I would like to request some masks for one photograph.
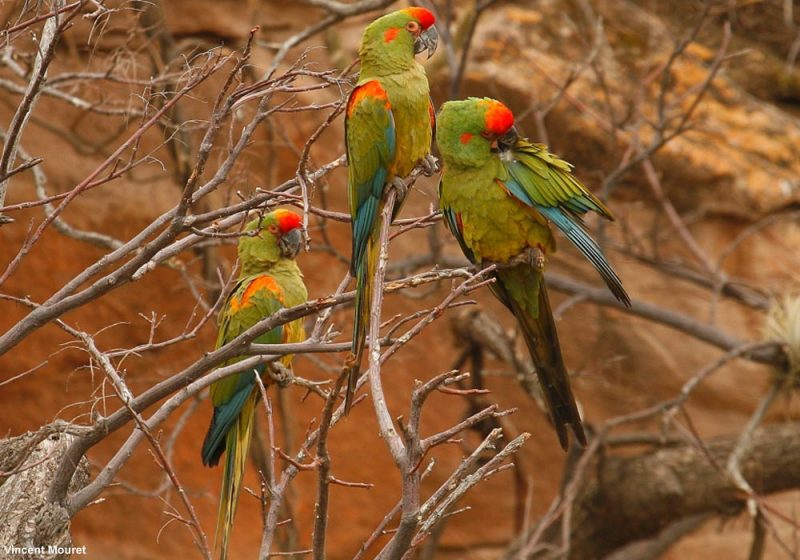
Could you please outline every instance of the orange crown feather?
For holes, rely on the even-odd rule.
[[[284,209],[279,209],[273,212],[278,221],[278,225],[282,233],[284,234],[292,230],[302,226],[302,218],[294,212]]]
[[[498,101],[486,99],[485,103],[490,106],[485,113],[485,126],[487,131],[495,135],[500,136],[508,132],[514,124],[514,118],[513,114],[505,105]]]
[[[427,29],[435,23],[435,16],[427,9],[420,7],[409,7],[401,11],[411,16],[419,22],[423,29]]]

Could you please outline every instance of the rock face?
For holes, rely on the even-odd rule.
[[[653,260],[710,275],[666,217],[661,201],[666,197],[718,274],[757,287],[765,293],[782,293],[797,283],[800,235],[793,210],[800,201],[800,121],[796,116],[798,74],[790,54],[790,25],[772,34],[764,21],[784,2],[763,2],[770,10],[712,8],[700,30],[673,61],[673,47],[697,23],[694,2],[570,1],[545,0],[534,3],[496,3],[478,21],[461,94],[499,97],[520,116],[520,129],[576,165],[576,174],[594,190],[607,189],[618,222],[605,228],[610,257],[633,298],[686,314],[747,342],[760,339],[763,311],[718,295],[715,282],[689,282]],[[561,310],[558,325],[567,366],[577,374],[574,387],[587,422],[593,426],[675,396],[694,373],[720,357],[719,350],[661,325],[573,300]],[[544,513],[561,484],[565,458],[544,415],[501,361],[489,360],[486,384],[501,407],[520,409],[508,419],[514,430],[535,436],[523,448],[516,473],[509,470],[478,486],[460,504],[471,508],[448,520],[435,558],[499,558],[514,535],[518,508],[528,500],[533,518]],[[61,418],[79,423],[117,409],[117,400],[86,401],[103,380],[66,333],[51,323],[0,358],[0,432],[15,435]],[[172,518],[160,497],[168,486],[151,455],[142,447],[119,475],[119,484],[71,521],[74,545],[87,545],[90,558],[181,558],[193,547],[189,532]],[[373,483],[373,490],[332,487],[329,559],[350,558],[399,498],[396,469],[380,438],[371,405],[364,401],[330,436],[333,475],[342,480]],[[190,255],[181,255],[182,267],[163,267],[63,318],[92,334],[104,349],[131,347],[148,341],[154,323],[157,341],[181,334],[198,313],[185,276],[202,286],[203,267]],[[45,95],[21,142],[27,152],[42,158],[51,194],[70,190],[124,141],[131,124],[84,113],[62,101]],[[180,193],[174,177],[180,161],[162,143],[169,129],[145,136],[140,149],[162,159],[167,167],[141,167],[112,184],[78,197],[63,215],[72,225],[127,239],[176,202]],[[195,45],[242,44],[252,26],[262,24],[258,40],[274,44],[301,30],[321,13],[302,4],[272,1],[180,2],[165,2],[163,17],[179,51]],[[704,438],[739,432],[764,394],[771,378],[768,369],[735,360],[705,380],[691,396],[681,428]],[[214,201],[217,205],[294,175],[298,151],[322,119],[319,114],[291,113],[269,120],[244,157],[234,183],[221,188]],[[105,251],[64,236],[50,228],[0,291],[40,303]],[[169,451],[174,469],[192,499],[206,533],[213,534],[220,472],[201,467],[198,452],[211,413],[207,402],[187,407],[164,428],[163,439],[180,430]],[[405,415],[413,382],[450,369],[460,352],[443,319],[396,355],[383,374],[391,411]],[[138,393],[214,348],[215,330],[210,323],[192,339],[176,347],[130,356],[123,363],[131,390]],[[349,226],[329,221],[326,240],[312,234],[312,252],[299,257],[313,298],[334,292],[347,266],[322,245],[349,256]],[[746,517],[721,528],[712,522],[671,549],[667,558],[728,558],[739,556],[751,537]],[[280,447],[293,450],[321,406],[294,387],[278,397]],[[349,64],[367,15],[349,19],[303,45],[327,44],[328,50],[309,53],[321,69]],[[261,537],[261,503],[244,493],[233,538],[232,557],[253,558]],[[60,46],[53,74],[94,68],[102,57],[85,47],[88,22],[79,21]],[[317,477],[302,472],[293,485],[291,515],[300,536],[297,549],[309,547]],[[660,196],[639,163],[617,177],[614,172],[657,138],[660,118],[667,136],[691,109],[688,129],[651,155]],[[461,398],[437,393],[426,406],[423,425],[430,434],[461,420],[467,407]],[[0,264],[8,263],[26,238],[28,221],[42,219],[41,209],[14,212],[14,225],[0,227]],[[598,286],[600,281],[564,239],[550,265],[555,272]],[[388,298],[383,317],[436,306],[451,289],[443,284],[415,298],[405,294]],[[443,482],[472,443],[469,434],[464,443],[434,450],[437,466],[423,485],[428,493]],[[331,210],[346,211],[346,173],[340,168],[317,187],[315,204],[323,197]],[[341,118],[325,132],[311,153],[315,165],[330,161],[344,151]],[[409,197],[402,216],[423,216],[436,201],[436,179],[422,180]],[[297,358],[297,373],[315,380],[330,379],[341,358]],[[428,246],[427,231],[413,231],[392,244],[391,258],[400,261]],[[429,62],[436,104],[445,101],[449,74],[443,53]],[[88,455],[95,476],[129,432],[123,429]],[[123,44],[127,31],[121,14],[96,47],[105,56]],[[29,172],[13,179],[7,204],[35,198]],[[203,118],[219,83],[200,89],[185,118]],[[23,306],[0,299],[0,333],[25,315]],[[106,99],[124,99],[142,85],[109,83],[92,93]],[[486,292],[475,295],[483,310],[512,329],[507,312]],[[724,25],[730,19],[732,32],[724,64],[709,85],[703,86],[726,39]],[[20,97],[1,88],[0,122],[5,128]],[[139,55],[124,59],[133,76],[156,48],[145,41]],[[796,418],[796,406],[780,399],[771,412],[774,421]],[[274,51],[257,47],[253,61],[256,75],[267,67]],[[771,507],[790,513],[796,494],[785,494],[770,500]],[[336,326],[349,338],[351,310],[335,313]],[[219,262],[228,271],[235,257],[229,246],[219,250]],[[437,224],[445,256],[459,250]],[[330,102],[332,94],[311,92],[301,98]],[[245,483],[257,493],[260,481],[252,468]],[[567,302],[567,296],[555,295],[555,308]],[[778,534],[791,535],[790,527],[779,525]]]

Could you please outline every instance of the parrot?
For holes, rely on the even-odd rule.
[[[345,413],[350,413],[369,321],[370,285],[376,269],[384,198],[390,185],[397,187],[399,199],[392,218],[396,215],[405,192],[402,179],[421,163],[429,168],[434,165],[429,158],[435,117],[425,70],[415,59],[416,54],[427,51],[429,58],[434,53],[438,40],[434,15],[425,8],[411,7],[381,16],[364,29],[359,50],[360,71],[357,83],[346,104],[345,135],[348,166],[348,194],[352,225],[352,252],[350,273],[356,280],[356,291],[352,348],[345,365],[348,375],[345,397]]]
[[[292,307],[306,302],[307,292],[302,273],[295,260],[302,246],[302,219],[297,213],[284,209],[278,209],[246,224],[238,245],[240,271],[237,281],[218,316],[218,333],[216,348],[223,346],[265,318],[284,308]],[[216,466],[225,452],[217,528],[217,536],[221,559],[227,558],[227,548],[241,488],[259,393],[254,375],[262,376],[265,385],[272,379],[264,373],[268,364],[260,364],[250,370],[215,381],[210,388],[210,395],[213,406],[213,416],[202,447],[201,456],[204,466]],[[268,344],[302,342],[305,338],[302,320],[298,319],[261,334],[252,342]],[[290,373],[292,355],[285,355],[280,361],[283,373]],[[236,363],[247,356],[236,356],[223,363],[220,367]]]
[[[631,301],[620,280],[599,247],[586,231],[581,217],[590,210],[609,220],[614,220],[611,211],[572,174],[572,166],[549,151],[545,145],[532,143],[517,134],[512,111],[499,101],[487,97],[444,102],[437,116],[436,141],[444,164],[439,187],[440,207],[445,224],[455,237],[467,259],[477,266],[495,265],[491,290],[515,317],[536,369],[551,418],[561,446],[565,451],[569,448],[568,424],[581,445],[586,446],[586,437],[565,367],[543,274],[546,258],[557,247],[551,223],[566,236],[592,264],[615,297],[628,307]]]

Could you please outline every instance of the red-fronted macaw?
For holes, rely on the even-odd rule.
[[[570,425],[579,442],[585,446],[586,439],[561,352],[543,275],[546,256],[555,250],[555,240],[549,225],[553,224],[578,248],[597,270],[617,299],[630,306],[630,300],[618,277],[595,242],[584,229],[581,217],[589,210],[613,221],[611,211],[580,183],[571,171],[571,165],[550,153],[544,145],[530,143],[516,135],[513,113],[500,102],[490,98],[445,102],[437,117],[436,139],[443,161],[443,173],[439,189],[440,204],[444,219],[469,260],[478,266],[497,265],[492,291],[516,317],[535,366],[552,419],[562,447],[569,447],[566,425]]]
[[[295,260],[302,246],[302,218],[291,210],[279,209],[248,223],[238,245],[238,254],[241,267],[238,280],[219,314],[217,348],[229,342],[263,319],[282,309],[302,304],[307,300],[307,293],[302,274]],[[221,558],[227,558],[227,547],[242,483],[259,392],[254,376],[261,376],[266,386],[272,379],[265,374],[266,364],[261,364],[251,370],[221,379],[210,386],[210,395],[214,408],[211,423],[203,444],[201,455],[204,466],[215,466],[225,452],[217,529],[217,538]],[[253,342],[266,344],[302,342],[305,338],[302,320],[298,319],[273,329],[256,338]],[[286,368],[291,368],[292,356],[286,355],[279,362]],[[226,361],[223,366],[235,363],[247,356],[239,356]]]
[[[346,111],[346,143],[349,171],[349,201],[352,220],[352,255],[350,273],[356,280],[356,291],[352,351],[347,363],[349,371],[344,411],[349,412],[357,379],[369,321],[370,287],[377,263],[380,216],[387,187],[408,175],[417,164],[424,161],[430,150],[434,115],[429,93],[429,85],[424,69],[413,57],[426,49],[430,57],[436,48],[437,40],[433,14],[424,8],[411,7],[388,14],[374,21],[364,30],[359,51],[360,59],[360,73],[358,82],[349,99]]]

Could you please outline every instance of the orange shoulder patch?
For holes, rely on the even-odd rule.
[[[357,105],[366,99],[375,99],[384,101],[386,109],[390,109],[390,105],[386,91],[377,80],[370,80],[355,89],[351,95],[347,108],[347,115],[350,116]]]
[[[247,287],[241,297],[241,303],[237,302],[237,307],[247,307],[250,303],[250,299],[257,293],[262,290],[266,290],[276,296],[279,301],[283,302],[283,291],[275,280],[271,277],[266,275],[262,275],[253,280]],[[233,301],[231,303],[233,306]]]

